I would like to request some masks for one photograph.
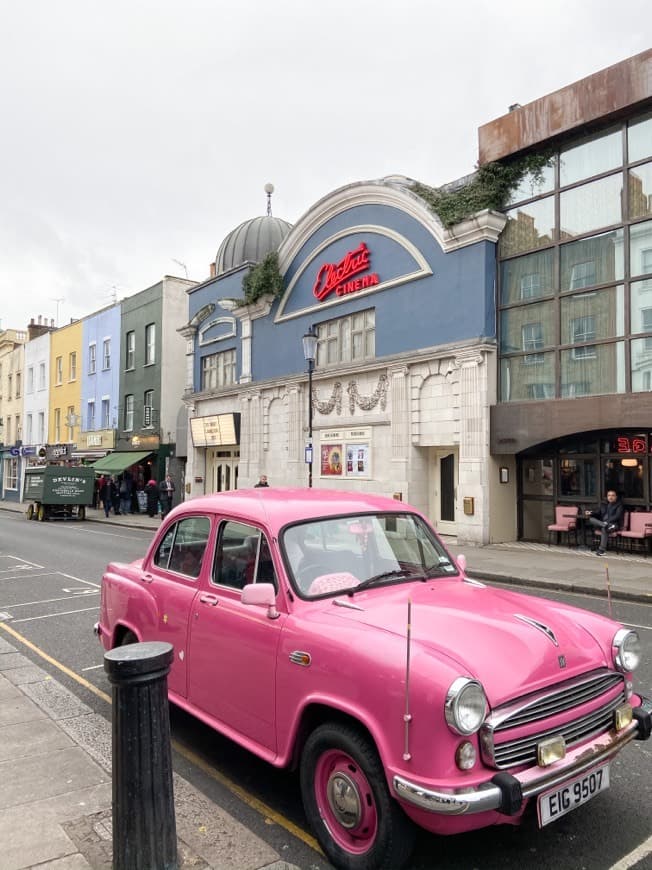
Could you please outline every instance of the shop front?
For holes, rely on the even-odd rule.
[[[519,489],[519,538],[535,541],[547,541],[547,525],[554,522],[555,505],[573,506],[581,514],[586,510],[593,510],[606,496],[608,490],[613,489],[619,494],[627,511],[650,510],[652,506],[652,430],[623,428],[580,433],[540,444],[523,451],[518,457]]]
[[[208,414],[190,419],[190,434],[196,455],[203,455],[203,462],[195,462],[195,486],[203,487],[203,493],[220,492],[237,489],[238,484],[240,457],[240,413],[222,413],[220,414]]]

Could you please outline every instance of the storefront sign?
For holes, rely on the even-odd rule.
[[[71,459],[73,451],[77,446],[66,442],[65,444],[60,444],[46,445],[46,457],[48,461],[55,461]]]
[[[160,446],[160,437],[156,435],[149,435],[145,436],[135,435],[131,439],[131,445],[134,450],[148,450],[152,451],[157,450]]]
[[[620,454],[627,453],[643,454],[647,452],[647,445],[645,437],[616,436],[615,441],[615,452]]]
[[[313,289],[314,295],[320,302],[333,292],[338,296],[343,296],[379,284],[380,279],[377,273],[370,273],[356,279],[352,277],[370,269],[370,252],[366,243],[362,242],[355,250],[349,251],[341,261],[335,264],[325,263],[319,269]]]
[[[96,448],[100,448],[105,450],[114,449],[115,445],[115,430],[110,429],[99,430],[84,432],[80,433],[78,440],[81,449]]]
[[[230,446],[239,444],[240,426],[240,414],[222,414],[195,418],[190,418],[192,440],[194,447],[209,447]]]

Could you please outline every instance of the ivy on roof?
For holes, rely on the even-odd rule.
[[[284,289],[282,276],[279,269],[278,253],[274,250],[266,255],[262,261],[250,269],[244,277],[242,283],[244,298],[238,301],[243,305],[251,305],[267,294],[277,298],[281,296]]]
[[[534,154],[529,154],[508,162],[491,162],[478,167],[476,172],[469,182],[457,188],[447,186],[435,188],[416,182],[412,185],[412,191],[425,201],[430,208],[436,213],[445,227],[449,228],[469,218],[474,214],[485,209],[500,211],[505,209],[511,196],[525,176],[530,175],[535,185],[541,183],[544,169],[552,164],[554,157],[552,149]]]

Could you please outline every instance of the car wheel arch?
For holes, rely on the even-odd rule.
[[[327,723],[355,728],[374,745],[379,756],[384,763],[382,751],[374,731],[358,716],[352,712],[335,707],[323,702],[313,701],[305,706],[301,711],[294,731],[290,761],[290,767],[294,770],[298,768],[306,742],[313,731],[318,727]]]

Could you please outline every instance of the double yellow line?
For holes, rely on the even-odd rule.
[[[226,788],[249,807],[265,817],[265,819],[277,824],[315,851],[321,853],[321,848],[313,837],[267,805],[249,793],[229,778],[214,768],[198,755],[175,740],[171,740],[174,751],[196,766],[204,773]],[[0,621],[0,629],[22,644],[64,674],[107,703],[112,704],[112,697],[104,692],[48,654],[7,624]]]

